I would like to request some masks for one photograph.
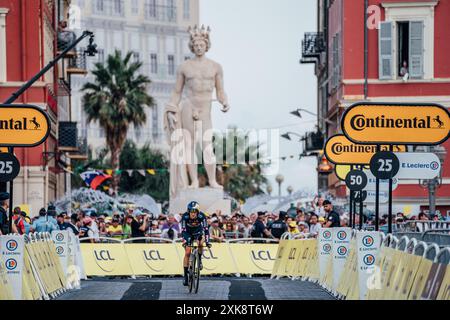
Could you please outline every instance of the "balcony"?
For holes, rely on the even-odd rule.
[[[147,3],[145,7],[145,16],[146,20],[152,21],[163,22],[176,23],[177,21],[177,7],[173,5],[173,6],[156,5],[153,3]]]
[[[323,33],[319,33],[305,33],[304,38],[302,42],[302,56],[301,63],[317,63],[320,59],[320,55],[324,52],[326,48],[325,41]]]
[[[81,49],[77,49],[76,53],[77,54],[72,57],[69,60],[67,71],[68,74],[74,74],[85,75],[89,72],[87,70],[86,57],[86,53]]]

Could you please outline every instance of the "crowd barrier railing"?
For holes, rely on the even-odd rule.
[[[0,236],[0,300],[46,300],[55,298],[67,290],[79,288],[81,278],[85,277],[81,257],[78,238],[68,231],[55,231],[51,233],[31,233],[27,235],[11,235]]]
[[[280,241],[273,270],[272,277],[286,277],[319,283],[323,287],[338,298],[350,300],[415,300],[419,299],[432,300],[450,300],[450,247],[440,248],[436,243],[428,243],[404,236],[399,238],[391,234],[386,236],[382,233],[371,231],[351,231],[347,228],[322,229],[317,239],[284,239]]]

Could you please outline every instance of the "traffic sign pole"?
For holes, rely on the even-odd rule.
[[[13,205],[14,185],[14,180],[11,180],[9,183],[9,192],[10,196],[9,201],[9,232],[12,233],[13,215]],[[14,155],[14,149],[13,147],[9,147],[8,150],[11,155]]]
[[[362,230],[363,228],[363,199],[362,192],[364,191],[360,191],[361,195],[360,208],[360,217],[359,226],[359,230]],[[364,166],[361,165],[360,167],[361,171],[364,169]]]
[[[349,216],[350,214],[350,219],[349,223],[352,228],[354,228],[353,207],[353,198],[354,194],[352,190],[350,190],[350,203],[349,208],[350,206],[350,211]],[[350,170],[352,171],[354,170],[354,166],[352,165],[351,164]]]
[[[393,220],[392,213],[392,191],[392,176],[389,180],[389,191],[388,210],[388,217],[389,223],[388,230],[388,234],[392,234],[392,224]],[[390,151],[392,152],[393,148],[392,144],[390,147]]]
[[[380,187],[380,181],[378,177],[376,177],[376,186],[375,205],[375,231],[379,231],[379,205],[380,199],[379,195]],[[381,149],[379,145],[377,145],[377,153],[381,151]]]

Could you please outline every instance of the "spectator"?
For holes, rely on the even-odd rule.
[[[409,79],[409,74],[408,65],[407,61],[403,61],[403,63],[399,73],[400,76],[403,77],[403,80],[406,81]]]
[[[238,229],[243,238],[249,238],[252,229],[252,225],[250,223],[250,219],[247,217],[245,216],[241,218],[242,223],[240,223]]]
[[[174,240],[178,238],[178,234],[179,234],[175,228],[171,227],[170,228],[162,230],[161,237],[162,238],[167,239]]]
[[[21,215],[23,219],[23,221],[25,228],[25,234],[29,234],[31,230],[31,221],[27,215],[27,213],[23,211],[21,211]]]
[[[321,228],[324,227],[324,226],[326,222],[325,218],[323,217],[319,217],[318,221],[320,225]]]
[[[17,234],[22,235],[26,233],[23,216],[22,218],[21,214],[21,210],[20,207],[16,207],[13,211],[13,220],[12,231]]]
[[[34,221],[32,225],[31,230],[38,233],[47,232],[51,233],[52,231],[59,230],[58,224],[57,223],[55,219],[48,215],[47,216],[47,212],[43,207],[39,212],[39,218]]]
[[[98,223],[99,232],[99,236],[103,237],[107,236],[108,232],[107,233],[107,228],[106,223],[104,219],[100,217]]]
[[[135,210],[133,214],[134,217],[132,217],[131,226],[131,237],[134,238],[140,238],[145,237],[145,233],[147,228],[147,224],[148,220],[146,215],[142,212],[139,210]],[[137,240],[139,241],[135,241],[135,243],[145,243],[145,240]]]
[[[323,206],[325,211],[327,215],[325,227],[328,228],[332,228],[339,227],[341,226],[340,222],[340,218],[339,214],[335,211],[333,210],[333,206],[331,202],[329,200],[325,200],[324,202],[323,200]]]
[[[59,229],[63,231],[66,230],[70,227],[70,224],[65,221],[65,215],[63,214],[59,214],[57,217],[57,222]]]
[[[4,234],[6,235],[9,231],[8,218],[9,200],[10,196],[9,193],[5,192],[4,193],[0,193],[0,235]]]
[[[317,237],[322,226],[319,222],[318,219],[319,221],[317,214],[313,213],[311,213],[309,221],[309,231],[311,236],[316,237]]]
[[[287,226],[285,222],[286,215],[287,213],[283,211],[280,211],[279,216],[279,218],[273,222],[269,229],[271,232],[272,236],[276,239],[281,239],[281,237],[286,231],[287,233]]]
[[[156,237],[157,238],[161,237],[162,232],[160,228],[157,220],[153,220],[155,221],[152,221],[151,226],[148,232],[148,236],[152,237]]]
[[[124,218],[124,222],[122,226],[124,237],[124,239],[127,239],[131,237],[132,232],[131,227],[131,223],[133,220],[133,219],[132,215],[128,215]]]
[[[80,239],[87,238],[91,238],[88,240],[92,243],[95,243],[95,239],[94,234],[91,228],[93,220],[93,219],[89,217],[85,217],[82,221],[83,224],[81,228],[80,229],[80,233],[79,235]]]
[[[313,201],[312,203],[312,207],[317,216],[321,217],[325,217],[326,216],[326,212],[324,206],[324,200],[322,197],[318,197],[316,196]]]
[[[162,226],[162,230],[163,232],[166,230],[171,229],[175,230],[178,235],[181,231],[178,221],[176,220],[174,215],[173,214],[169,214],[167,217],[167,219],[166,223]]]
[[[100,240],[99,239],[100,234],[99,227],[96,221],[97,218],[97,214],[94,210],[90,210],[89,213],[88,213],[92,221],[91,222],[90,228],[92,231],[94,236],[93,236],[96,240]]]
[[[69,218],[67,215],[66,220],[69,224],[69,228],[74,234],[74,235],[78,236],[79,234],[79,226],[77,226],[78,220],[78,216],[77,214],[72,214]]]
[[[297,222],[291,221],[288,226],[288,232],[291,237],[295,236],[299,234],[300,234],[300,232],[296,223]]]
[[[298,229],[300,233],[305,235],[309,233],[309,229],[307,224],[305,223],[307,222],[300,222],[298,225]]]
[[[429,218],[427,214],[423,212],[421,212],[418,217],[419,221],[429,221]]]
[[[209,229],[210,237],[212,242],[223,242],[225,238],[224,239],[224,234],[223,230],[219,227],[219,221],[215,216],[211,221],[211,225]]]
[[[264,221],[266,213],[264,212],[258,212],[258,217],[254,224],[253,225],[251,233],[251,237],[254,238],[265,238],[263,237],[269,238],[273,238],[273,237],[270,232],[266,227],[264,223]]]
[[[113,238],[118,239],[122,239],[123,235],[123,231],[122,227],[118,218],[113,218],[112,221],[111,225],[108,227],[107,231],[107,235]]]

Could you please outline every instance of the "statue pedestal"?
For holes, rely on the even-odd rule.
[[[187,205],[192,201],[196,201],[200,204],[200,208],[202,212],[208,213],[209,215],[214,214],[216,210],[220,210],[222,213],[222,215],[231,215],[231,200],[227,199],[224,199],[224,194],[223,190],[219,189],[205,188],[200,188],[198,189],[187,189],[181,190],[176,198],[170,199],[170,203],[169,212],[172,214],[181,214],[185,213],[187,209]]]

